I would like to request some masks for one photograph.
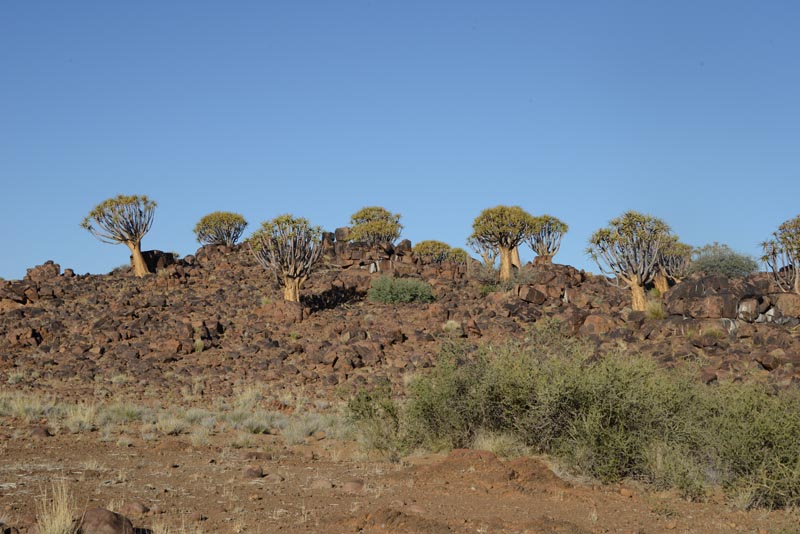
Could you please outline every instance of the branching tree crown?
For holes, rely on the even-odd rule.
[[[466,243],[468,247],[481,257],[482,260],[485,267],[494,268],[495,263],[499,252],[497,247],[493,246],[482,240],[477,238],[473,235],[468,238]]]
[[[500,257],[500,279],[505,280],[511,279],[511,255],[513,250],[527,238],[533,225],[533,218],[528,212],[517,206],[500,206],[483,210],[473,222],[473,232],[468,241],[484,249],[496,248]]]
[[[464,249],[457,247],[450,249],[447,256],[447,260],[457,264],[462,265],[467,264],[470,258],[468,253]]]
[[[782,290],[800,294],[800,215],[781,224],[773,234],[772,239],[762,243],[763,253],[762,260],[772,272],[776,281]]]
[[[559,250],[563,235],[568,231],[568,225],[555,217],[549,215],[533,216],[531,226],[526,240],[533,251],[540,257],[542,262],[547,263],[552,263],[552,259]]]
[[[204,216],[200,220],[196,225],[194,229],[198,242],[204,245],[222,245],[233,246],[239,239],[243,233],[248,223],[242,215],[236,213],[217,211]]]
[[[690,271],[693,247],[687,244],[680,242],[678,236],[672,235],[660,250],[659,265],[663,273],[669,278],[678,281],[686,277]]]
[[[146,196],[130,195],[132,196],[121,195],[108,199],[97,205],[82,222],[81,226],[102,242],[112,244],[125,244],[131,251],[133,269],[136,276],[143,276],[149,272],[141,252],[141,241],[143,237],[150,229],[152,225],[156,203]]]
[[[427,261],[433,263],[441,263],[447,260],[451,250],[451,247],[446,243],[435,240],[425,240],[414,245],[412,251],[416,256],[424,258]]]
[[[371,246],[378,244],[393,244],[399,237],[403,227],[399,222],[401,215],[392,213],[382,207],[375,206],[363,208],[351,216],[349,237],[352,242],[364,242]]]
[[[598,230],[590,238],[587,253],[597,264],[602,273],[614,277],[614,283],[623,283],[631,288],[633,296],[633,310],[645,310],[644,284],[652,282],[659,269],[660,250],[668,242],[670,229],[668,225],[660,219],[633,211],[628,211],[621,216],[610,221],[609,227]]]
[[[322,231],[320,227],[311,225],[307,219],[286,214],[265,222],[261,226],[248,240],[251,251],[258,262],[268,271],[274,274],[279,285],[283,287],[285,300],[299,302],[300,298],[300,289],[319,263],[322,250]]]

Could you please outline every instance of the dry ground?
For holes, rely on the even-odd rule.
[[[169,435],[137,424],[73,433],[56,423],[53,437],[39,436],[44,425],[54,428],[53,422],[8,416],[0,418],[0,519],[24,532],[36,522],[35,501],[58,480],[65,480],[80,509],[97,506],[127,512],[135,527],[161,533],[315,532],[324,533],[606,533],[800,533],[800,516],[796,512],[740,511],[716,498],[706,503],[689,503],[672,494],[650,492],[632,482],[619,486],[604,486],[557,477],[540,458],[499,459],[489,452],[457,451],[448,454],[412,456],[394,464],[365,454],[354,441],[334,439],[321,430],[301,441],[279,435],[249,434],[214,427],[208,431]],[[149,511],[139,514],[134,505],[144,505]]]

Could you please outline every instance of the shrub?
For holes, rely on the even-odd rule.
[[[388,276],[381,276],[372,280],[367,296],[370,301],[374,302],[387,304],[421,302],[432,302],[434,299],[431,286],[423,281],[411,278],[395,278]]]
[[[611,354],[598,358],[583,340],[566,336],[557,321],[539,322],[525,342],[473,349],[462,343],[446,344],[434,369],[410,384],[408,399],[404,406],[389,405],[398,415],[380,446],[406,452],[420,447],[433,450],[470,446],[490,436],[500,436],[515,449],[526,447],[561,458],[578,471],[607,482],[633,477],[663,488],[677,488],[686,498],[701,499],[709,485],[721,485],[731,497],[746,495],[746,505],[770,508],[800,506],[800,391],[774,391],[757,384],[724,383],[717,387],[706,386],[686,372],[658,368],[652,358],[625,354]],[[376,398],[365,397],[359,411],[375,423],[385,418],[384,408],[376,408]]]
[[[693,273],[702,272],[711,275],[720,275],[729,278],[740,278],[758,270],[758,263],[750,256],[736,252],[727,245],[715,242],[693,250],[689,271]]]

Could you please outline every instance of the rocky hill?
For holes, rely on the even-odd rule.
[[[523,338],[529,326],[544,317],[556,317],[575,335],[591,338],[600,350],[637,351],[651,355],[667,367],[695,361],[705,382],[721,379],[760,379],[785,387],[798,380],[800,296],[781,292],[764,273],[742,280],[696,276],[673,287],[646,313],[629,310],[630,295],[604,278],[563,265],[527,265],[517,274],[517,283],[506,290],[488,283],[477,265],[428,264],[413,256],[408,241],[388,250],[368,249],[337,241],[332,233],[326,236],[326,265],[305,286],[303,307],[284,303],[273,281],[244,248],[206,247],[180,260],[156,252],[147,256],[157,273],[140,280],[125,270],[104,275],[78,275],[51,262],[29,269],[24,280],[0,282],[0,382],[46,392],[51,381],[60,381],[59,393],[69,396],[150,398],[168,402],[228,395],[238,384],[268,383],[277,403],[288,393],[302,392],[308,399],[340,397],[359,387],[389,382],[398,394],[410,376],[433,363],[442,342],[457,337],[474,344]],[[430,304],[375,305],[365,298],[371,279],[382,274],[420,277],[432,285],[437,300]]]

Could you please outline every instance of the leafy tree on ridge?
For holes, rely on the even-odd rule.
[[[135,276],[141,277],[146,275],[149,271],[141,251],[141,241],[152,225],[156,203],[145,196],[131,195],[133,196],[120,195],[116,197],[108,199],[97,205],[81,223],[81,227],[87,230],[102,242],[112,244],[124,244],[130,249],[132,266]]]

